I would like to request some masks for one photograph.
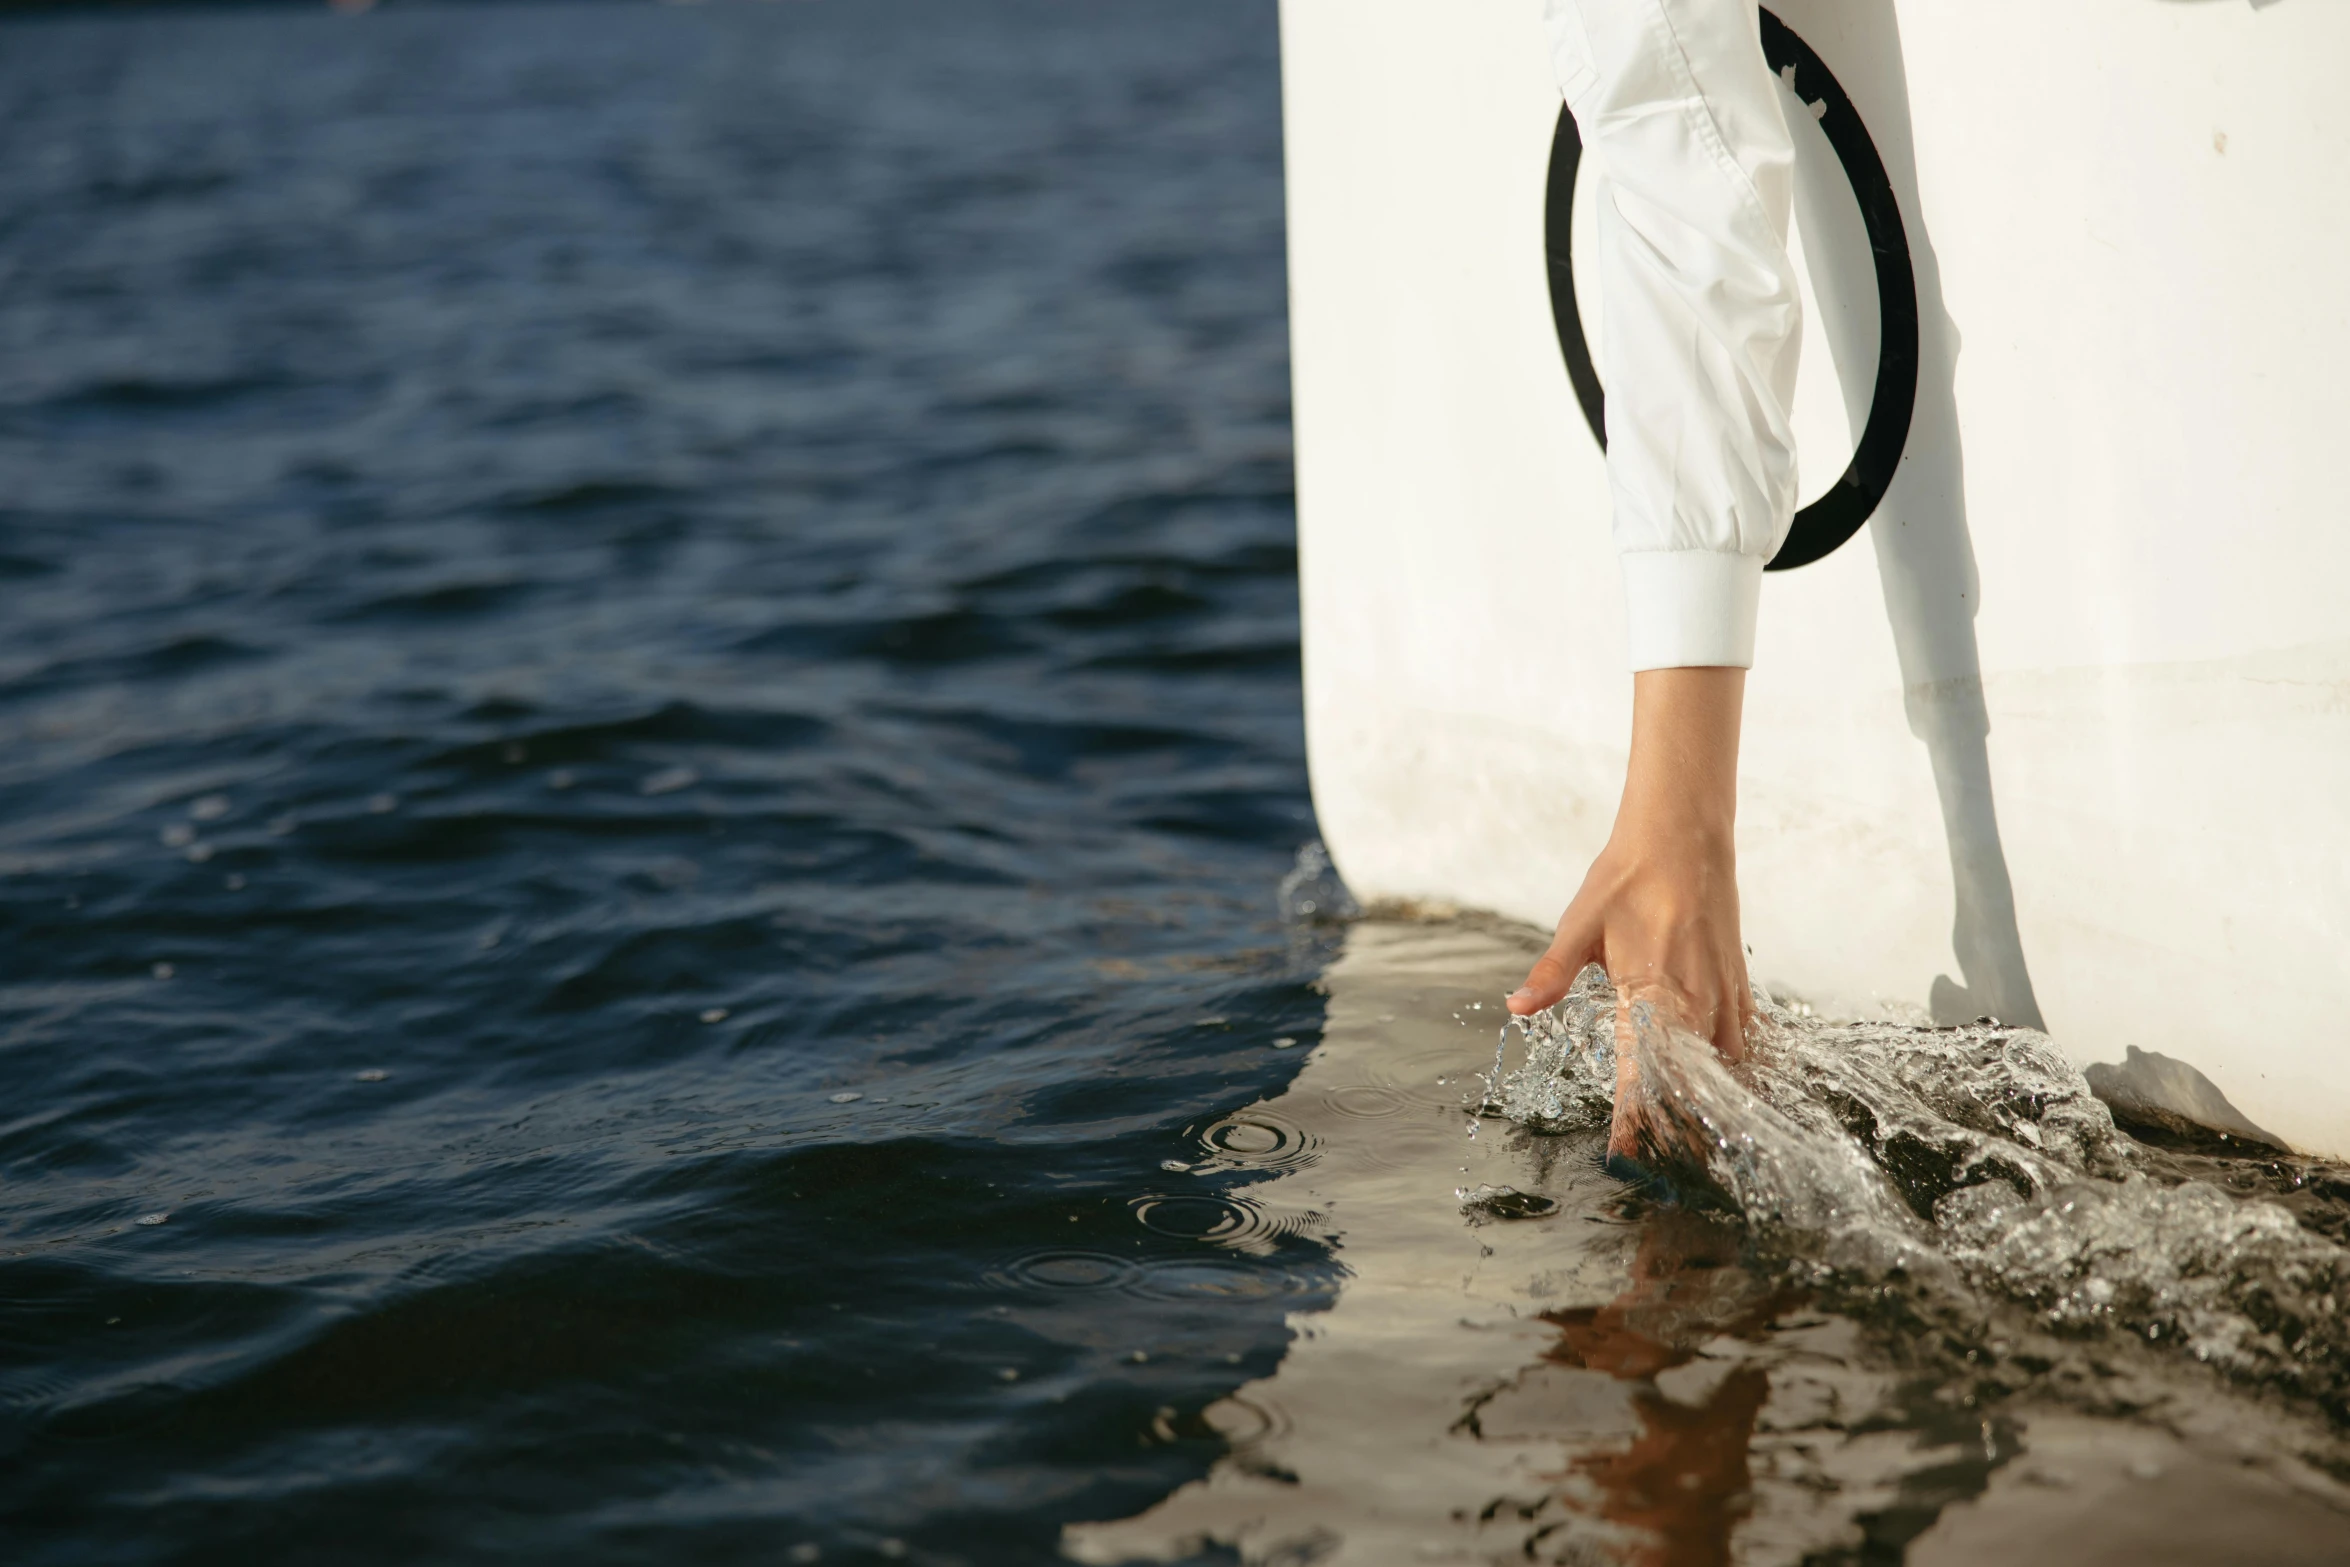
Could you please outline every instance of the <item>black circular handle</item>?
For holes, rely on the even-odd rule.
[[[1844,473],[1826,493],[1796,514],[1785,542],[1765,568],[1782,571],[1814,562],[1846,543],[1872,514],[1890,486],[1907,439],[1916,401],[1919,325],[1914,273],[1898,203],[1880,157],[1855,107],[1818,55],[1770,11],[1760,12],[1762,49],[1771,69],[1790,80],[1797,99],[1812,106],[1854,192],[1872,252],[1880,316],[1879,358],[1869,415]],[[1573,196],[1583,148],[1571,113],[1562,108],[1555,131],[1546,192],[1545,237],[1554,322],[1571,383],[1594,437],[1605,450],[1605,401],[1575,298],[1572,247]]]

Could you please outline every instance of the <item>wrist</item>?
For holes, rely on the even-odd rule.
[[[1640,860],[1663,858],[1728,865],[1735,863],[1735,826],[1729,812],[1675,809],[1636,809],[1628,804],[1620,810],[1610,838],[1610,849]]]
[[[1686,766],[1640,765],[1638,757],[1629,772],[1617,814],[1618,831],[1631,830],[1650,837],[1662,836],[1727,848],[1734,841],[1737,801],[1735,772]]]

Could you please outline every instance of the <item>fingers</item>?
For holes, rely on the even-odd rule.
[[[1709,1134],[1686,1095],[1689,1083],[1675,1080],[1692,1068],[1685,1052],[1692,1048],[1722,1048],[1714,1035],[1714,1017],[1732,1012],[1725,999],[1714,1014],[1697,1013],[1687,999],[1662,986],[1619,989],[1616,1017],[1616,1088],[1608,1148],[1609,1168],[1626,1178],[1641,1179],[1677,1163],[1705,1166],[1709,1156]]]
[[[1650,989],[1635,993],[1619,989],[1616,1017],[1616,1088],[1608,1148],[1609,1164],[1621,1175],[1642,1179],[1669,1164],[1687,1161],[1704,1164],[1706,1150],[1701,1128],[1668,1090],[1670,1061],[1645,1057],[1645,1050],[1672,1046],[1658,1037],[1667,1029],[1688,1034],[1679,1017],[1664,1009],[1682,1005],[1667,992]],[[1645,1072],[1661,1068],[1662,1075],[1652,1079]],[[1645,1042],[1640,1038],[1644,1030],[1651,1034]]]
[[[1717,974],[1709,986],[1701,983],[1685,991],[1667,979],[1647,977],[1619,984],[1620,993],[1649,1006],[1660,1023],[1708,1042],[1725,1061],[1736,1062],[1744,1059],[1748,1027],[1752,1019],[1752,1001],[1741,970],[1729,969]]]
[[[1747,1033],[1753,1014],[1751,991],[1742,972],[1731,972],[1724,976],[1721,994],[1715,1008],[1712,1027],[1712,1045],[1725,1060],[1735,1062],[1742,1060],[1745,1053]]]
[[[1531,968],[1522,986],[1505,999],[1510,1012],[1524,1017],[1552,1006],[1565,997],[1584,966],[1598,957],[1600,933],[1597,923],[1581,911],[1579,899],[1562,917],[1551,946]]]
[[[1714,1049],[1726,1062],[1738,1062],[1744,1057],[1744,1039],[1742,1023],[1733,1006],[1725,1005],[1717,1011],[1711,1042]]]
[[[1616,1080],[1608,1150],[1610,1158],[1637,1162],[1642,1153],[1641,1140],[1644,1118],[1638,1062],[1629,999],[1619,991],[1615,1020]]]

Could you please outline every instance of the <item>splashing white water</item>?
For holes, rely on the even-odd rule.
[[[1920,1287],[1993,1297],[2028,1308],[2046,1331],[2073,1337],[2109,1332],[2170,1344],[2240,1377],[2289,1388],[2339,1409],[2350,1396],[2350,1339],[2340,1307],[2350,1302],[2350,1253],[2276,1205],[2156,1168],[2044,1034],[1988,1022],[1943,1030],[1801,1017],[1757,992],[1759,1022],[1747,1061],[1727,1064],[1706,1043],[1639,1010],[1628,1022],[1646,1151],[1659,1165],[1697,1171],[1751,1223],[1765,1243],[1817,1268],[1903,1278]],[[1526,1021],[1527,1060],[1495,1083],[1486,1107],[1540,1132],[1605,1126],[1615,1110],[1616,995],[1593,967],[1558,1008]]]

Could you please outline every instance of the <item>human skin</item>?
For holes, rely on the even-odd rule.
[[[1627,778],[1611,835],[1556,927],[1555,939],[1506,1003],[1513,1014],[1527,1015],[1558,1003],[1587,963],[1601,964],[1618,993],[1617,1109],[1609,1149],[1626,1157],[1637,1154],[1637,1068],[1630,1044],[1630,1009],[1645,1002],[1664,1021],[1709,1040],[1725,1059],[1740,1060],[1753,1007],[1741,940],[1734,843],[1736,773],[1746,671],[1727,667],[1647,669],[1634,675],[1634,720]]]

